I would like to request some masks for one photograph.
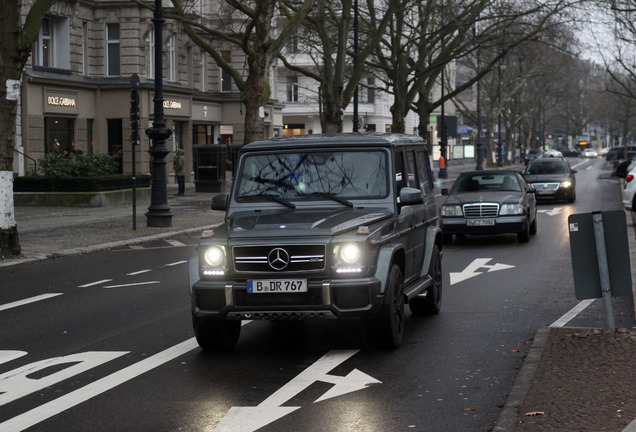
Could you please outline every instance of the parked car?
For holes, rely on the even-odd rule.
[[[598,155],[596,150],[591,148],[590,148],[583,150],[583,156],[586,158],[597,158]]]
[[[636,146],[628,146],[626,150],[624,146],[617,147],[613,147],[608,150],[605,156],[606,161],[612,163],[615,168],[620,160],[624,160],[631,159],[636,157]]]
[[[506,233],[517,233],[520,242],[528,242],[531,234],[535,234],[537,230],[537,217],[536,201],[533,188],[529,186],[518,172],[505,170],[479,170],[460,174],[450,189],[443,189],[442,194],[448,196],[441,208],[441,224],[443,239],[447,242],[452,241],[453,235],[482,235]]]
[[[543,156],[543,150],[539,148],[532,148],[534,149],[529,149],[525,157],[525,164],[527,164],[532,160],[539,158]]]
[[[621,178],[625,178],[627,174],[631,169],[633,164],[635,160],[636,162],[636,158],[632,158],[634,159],[621,160],[617,162],[616,167],[614,173],[617,177]]]
[[[566,160],[562,158],[541,158],[533,161],[526,166],[523,175],[524,179],[536,190],[536,196],[537,200],[551,199],[552,200],[565,200],[572,203],[576,200],[576,182],[575,175],[577,171],[571,168]]]
[[[203,349],[228,348],[237,344],[243,320],[336,319],[354,318],[362,320],[368,338],[381,347],[398,348],[404,336],[406,303],[414,315],[436,314],[440,311],[442,291],[442,239],[434,193],[434,180],[426,146],[420,137],[395,134],[337,134],[282,137],[251,143],[240,148],[235,179],[230,193],[214,196],[212,209],[225,211],[224,224],[203,233],[197,252],[189,259],[189,278],[194,335]]]
[[[547,149],[549,150],[545,150],[543,157],[561,157],[562,159],[563,155],[562,152],[559,151],[554,149]]]
[[[623,192],[623,202],[624,206],[627,210],[636,211],[636,162],[630,170],[626,175],[625,180],[625,184]]]

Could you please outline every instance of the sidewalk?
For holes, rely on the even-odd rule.
[[[636,332],[633,328],[621,329],[610,336],[599,329],[583,328],[559,328],[543,327],[538,330],[524,360],[507,400],[493,429],[494,432],[547,432],[554,431],[575,432],[590,431],[636,432],[636,387]],[[168,185],[168,204],[173,215],[171,228],[146,228],[146,214],[149,201],[137,203],[137,229],[133,230],[132,205],[102,208],[17,207],[15,216],[23,250],[23,258],[0,261],[0,268],[47,258],[84,253],[166,238],[185,233],[198,233],[223,221],[223,214],[210,208],[211,200],[215,193],[194,193],[194,184],[187,184],[185,197],[176,196],[176,185]],[[632,268],[632,280],[636,282],[636,236],[631,212],[626,212]],[[448,167],[449,178],[437,180],[438,186],[448,187],[459,172],[474,169],[474,164],[457,165],[451,162]]]

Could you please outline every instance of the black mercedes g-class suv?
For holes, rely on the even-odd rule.
[[[214,229],[203,232],[196,253],[189,258],[189,278],[194,333],[200,346],[205,349],[233,347],[238,341],[242,320],[270,320],[359,317],[364,320],[365,335],[378,346],[395,349],[401,344],[404,333],[404,308],[407,303],[413,315],[436,314],[440,311],[442,291],[442,242],[433,190],[433,176],[425,144],[420,137],[398,134],[339,134],[284,137],[255,142],[241,147],[231,193],[214,196],[212,209],[227,211],[224,222]]]

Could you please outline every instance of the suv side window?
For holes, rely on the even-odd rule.
[[[430,169],[430,165],[427,153],[423,150],[417,150],[415,153],[419,176],[418,177],[420,184],[420,189],[426,194],[431,193],[433,189],[433,179],[432,174]]]
[[[404,170],[402,156],[402,151],[397,149],[394,153],[394,163],[395,173],[396,189],[396,193],[399,197],[399,191],[406,185],[405,179],[406,173],[404,173]]]
[[[407,165],[408,175],[408,181],[407,186],[413,188],[419,188],[418,183],[416,166],[415,161],[415,155],[413,150],[405,151]]]

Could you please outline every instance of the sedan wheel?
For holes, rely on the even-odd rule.
[[[529,242],[530,238],[530,225],[528,222],[525,226],[523,231],[518,233],[518,238],[519,242],[524,243],[525,243]]]

